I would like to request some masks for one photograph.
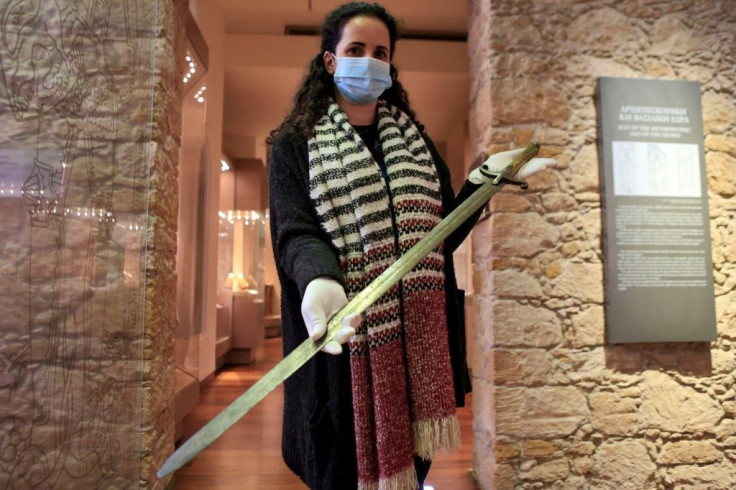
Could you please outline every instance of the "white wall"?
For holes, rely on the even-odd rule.
[[[202,80],[207,85],[205,127],[210,163],[207,172],[205,235],[206,239],[204,254],[205,260],[205,273],[202,298],[204,328],[200,338],[199,355],[199,380],[204,382],[213,375],[215,370],[216,317],[217,244],[220,176],[220,158],[222,150],[222,132],[224,77],[224,25],[220,9],[215,2],[204,0],[190,0],[190,9],[209,48],[209,60],[207,72]]]

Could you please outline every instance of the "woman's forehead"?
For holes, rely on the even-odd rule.
[[[341,40],[339,44],[346,44],[351,42],[362,41],[362,42],[369,41],[376,44],[380,44],[389,50],[390,44],[390,36],[388,28],[381,20],[373,17],[363,16],[351,18],[345,25],[342,30]]]

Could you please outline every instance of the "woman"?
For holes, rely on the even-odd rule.
[[[285,355],[309,337],[317,339],[324,335],[327,320],[446,216],[487,178],[477,169],[456,198],[452,191],[449,170],[413,113],[392,61],[398,34],[395,19],[379,5],[355,2],[339,7],[327,16],[321,32],[321,45],[296,96],[294,108],[269,139],[272,146],[269,171],[270,207],[273,246],[282,292],[282,324]],[[462,293],[457,288],[451,254],[473,227],[477,214],[416,266],[403,280],[363,313],[363,318],[349,317],[337,337],[286,382],[282,450],[285,463],[313,489],[386,488],[414,489],[422,485],[435,451],[457,449],[461,438],[454,408],[461,406],[470,387],[466,363]],[[502,170],[517,153],[505,151],[485,163]],[[533,168],[541,168],[548,163],[538,161]],[[339,345],[349,339],[348,350]]]

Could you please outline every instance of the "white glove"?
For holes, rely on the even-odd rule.
[[[513,160],[525,150],[525,148],[517,149],[496,153],[490,156],[479,166],[470,172],[468,180],[475,184],[483,184],[502,172]],[[529,176],[540,171],[549,166],[554,166],[557,162],[551,158],[533,158],[522,166],[515,177],[518,179],[524,179]]]
[[[336,280],[325,277],[318,277],[309,282],[305,290],[301,305],[301,312],[310,337],[316,341],[323,337],[326,332],[328,322],[331,317],[347,304],[348,300],[342,285]],[[355,334],[355,329],[360,325],[361,315],[353,314],[345,317],[341,328],[332,340],[324,345],[321,350],[327,353],[337,355],[342,352],[342,344]]]

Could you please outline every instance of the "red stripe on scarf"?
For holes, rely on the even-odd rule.
[[[376,347],[371,347],[370,354],[371,371],[380,372],[381,376],[373,376],[373,398],[378,402],[374,404],[375,408],[376,438],[375,443],[378,451],[379,471],[380,478],[387,478],[407,468],[407,462],[413,462],[412,431],[409,415],[405,408],[408,406],[406,379],[406,375],[403,364],[397,363],[396,359],[403,357],[401,342],[396,341]],[[369,475],[365,474],[363,480],[370,480]]]
[[[440,205],[429,201],[425,199],[408,199],[397,199],[394,205],[395,209],[403,211],[408,210],[419,209],[441,216],[444,208]]]
[[[439,314],[444,315],[445,303],[445,290],[425,291],[418,293],[406,293],[404,299],[404,311],[405,323],[414,327],[406,329],[406,349],[411,380],[419,380],[434,379],[433,383],[419,382],[411,385],[412,399],[425,401],[421,404],[412,404],[413,416],[414,420],[423,420],[440,416],[448,416],[455,413],[454,386],[449,355],[449,348],[446,330],[435,327],[436,323],[428,320]]]

